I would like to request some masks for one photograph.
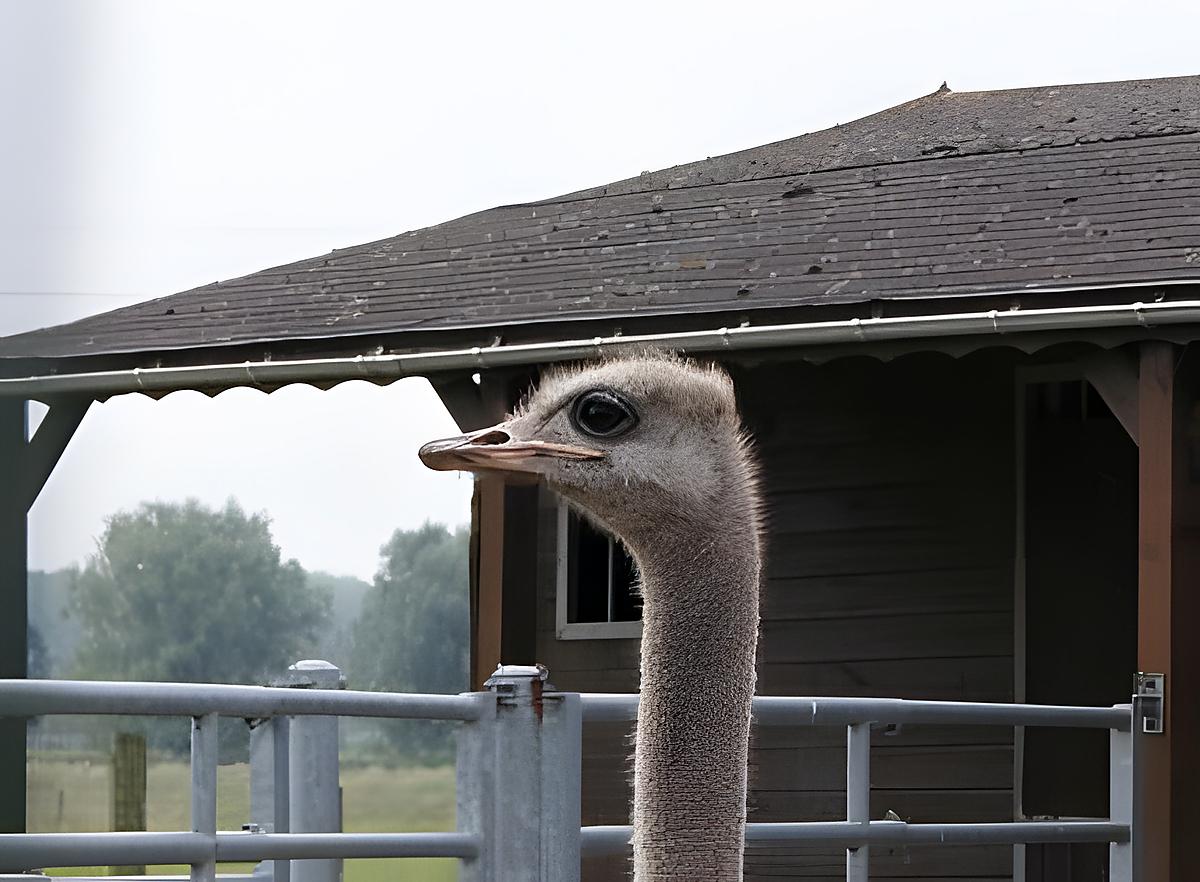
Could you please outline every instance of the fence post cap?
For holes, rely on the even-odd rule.
[[[289,666],[289,670],[306,671],[312,671],[321,670],[326,671],[339,669],[333,664],[325,660],[317,659],[307,659],[298,661]]]
[[[508,683],[514,680],[536,680],[544,683],[548,677],[548,669],[543,665],[509,665],[499,664],[496,669],[486,682],[485,687],[490,687],[503,683]]]
[[[290,665],[284,677],[272,685],[300,688],[340,689],[345,687],[345,681],[339,668],[328,661],[317,659],[299,660]]]

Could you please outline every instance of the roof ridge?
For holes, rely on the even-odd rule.
[[[1062,89],[1113,86],[1122,85],[1126,86],[1147,83],[1164,83],[1188,80],[1194,80],[1200,82],[1200,73],[1162,77],[1156,77],[1120,80],[1107,80],[1046,84],[998,89],[950,90],[956,95],[966,96],[973,95],[988,95]]]
[[[720,185],[781,180],[803,176],[881,167],[903,166],[922,162],[949,159],[965,159],[1009,153],[1030,153],[1036,150],[1048,150],[1071,149],[1085,144],[1118,143],[1129,141],[1146,141],[1159,138],[1180,137],[1200,133],[1200,124],[1177,131],[1135,134],[1105,138],[1080,139],[1070,143],[1027,146],[999,147],[994,149],[958,154],[947,152],[931,153],[904,159],[820,168],[805,172],[792,171],[769,175],[724,181]],[[604,197],[608,194],[579,196],[587,190],[547,199],[521,203],[507,203],[494,208],[499,209],[511,209],[555,205]],[[698,182],[674,187],[651,189],[640,191],[649,194],[672,192],[685,192],[693,189],[717,186],[711,182]]]

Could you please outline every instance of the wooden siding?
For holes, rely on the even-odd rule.
[[[812,694],[994,701],[1012,700],[1013,647],[1014,424],[1012,354],[992,352],[957,360],[935,355],[912,356],[887,364],[861,358],[824,365],[768,365],[736,372],[745,419],[758,440],[769,512],[768,564],[764,586],[758,693]],[[912,821],[998,821],[1012,818],[1012,731],[958,727],[903,727],[896,733],[874,733],[872,815],[880,819],[888,809]],[[751,821],[822,820],[844,818],[845,732],[840,729],[756,729],[751,755]],[[637,691],[638,646],[634,640],[557,641],[554,632],[554,500],[543,493],[539,537],[538,655],[560,688],[585,691]],[[605,725],[585,729],[584,823],[629,823],[631,726]],[[872,858],[872,878],[1010,879],[1011,848],[877,849]],[[844,879],[844,852],[794,847],[749,850],[746,879]],[[622,861],[587,861],[584,876],[588,882],[627,879]]]

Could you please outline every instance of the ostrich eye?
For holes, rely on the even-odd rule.
[[[612,392],[598,390],[583,394],[575,402],[571,416],[576,427],[588,435],[607,438],[618,436],[633,428],[639,420],[632,407]]]

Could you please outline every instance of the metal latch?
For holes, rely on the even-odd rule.
[[[1163,734],[1164,728],[1165,674],[1138,672],[1136,686],[1137,690],[1136,695],[1140,705],[1142,720],[1142,732],[1149,734]]]

